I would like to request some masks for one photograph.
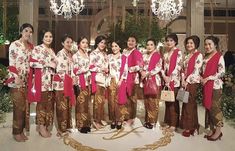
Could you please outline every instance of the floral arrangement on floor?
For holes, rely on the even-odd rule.
[[[78,50],[78,47],[77,42],[73,41],[71,50],[74,55]]]
[[[226,72],[223,79],[224,79],[223,91],[221,103],[222,111],[224,116],[227,120],[232,121],[232,125],[235,125],[235,90],[235,65],[232,65],[228,68],[227,68]],[[202,105],[202,86],[200,86],[197,92],[197,100],[198,104]]]
[[[4,65],[0,64],[0,123],[5,121],[5,114],[6,112],[10,112],[12,109],[12,103],[10,99],[9,90],[9,89],[5,84],[4,86],[4,82],[8,74],[7,68]]]
[[[230,65],[232,66],[229,66],[226,73],[224,77],[224,85],[222,97],[222,107],[223,113],[226,119],[227,119],[231,120],[235,122],[235,90],[235,65]]]
[[[0,34],[0,45],[4,44],[5,42],[5,38],[1,32]]]

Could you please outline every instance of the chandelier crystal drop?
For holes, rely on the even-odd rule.
[[[182,0],[178,0],[178,2],[175,1],[177,0],[152,0],[151,8],[153,13],[161,20],[169,21],[174,19],[178,17],[182,11],[183,7],[183,3]]]
[[[140,1],[138,0],[133,0],[132,3],[133,6],[136,7],[138,2]]]
[[[60,1],[60,5],[59,6],[57,1],[59,1],[59,0],[50,0],[50,10],[56,15],[63,15],[65,19],[71,19],[73,14],[77,15],[78,14],[83,10],[85,6],[83,1],[85,0],[60,0]]]

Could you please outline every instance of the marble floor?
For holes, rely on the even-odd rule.
[[[138,114],[135,120],[135,124],[131,127],[127,125],[122,130],[118,131],[112,130],[107,126],[102,129],[98,131],[92,129],[92,133],[86,134],[82,134],[76,131],[76,129],[72,129],[73,132],[63,138],[58,138],[56,135],[56,130],[54,126],[52,132],[53,134],[51,138],[44,138],[40,137],[36,130],[35,124],[33,124],[35,115],[32,109],[31,118],[31,129],[29,139],[27,142],[21,143],[15,142],[11,134],[12,113],[9,113],[6,115],[7,119],[5,123],[0,124],[0,151],[69,151],[74,151],[76,147],[80,151],[90,150],[123,151],[136,150],[140,151],[150,149],[162,151],[208,151],[233,151],[235,147],[235,128],[231,126],[226,121],[222,130],[224,135],[221,140],[214,142],[210,142],[203,138],[205,132],[204,125],[204,111],[203,107],[199,106],[199,121],[201,125],[200,130],[200,134],[188,138],[182,137],[179,130],[173,133],[173,136],[163,132],[160,128],[158,123],[155,128],[150,130],[142,127],[142,120],[144,116],[144,109],[143,102],[139,100],[138,105]],[[164,103],[161,103],[160,106],[159,118],[159,122],[163,121],[164,109]],[[146,147],[147,144],[151,144],[150,145]]]

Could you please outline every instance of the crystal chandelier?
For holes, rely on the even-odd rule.
[[[83,0],[80,0],[80,3],[79,0],[60,0],[60,5],[59,7],[56,1],[58,0],[50,0],[50,10],[56,15],[64,15],[65,20],[66,19],[70,19],[72,18],[72,14],[78,15],[76,14],[78,14],[83,10],[85,6],[83,2]]]
[[[133,0],[132,3],[133,6],[136,7],[138,2],[140,1],[138,0]]]
[[[178,4],[175,0],[152,0],[151,8],[154,14],[158,16],[157,17],[161,20],[169,21],[174,19],[179,16],[183,8],[183,4],[182,0],[178,0]]]

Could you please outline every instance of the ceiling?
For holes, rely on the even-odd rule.
[[[213,2],[215,7],[222,8],[226,8],[226,0],[204,0],[204,3],[205,7],[210,7],[210,2],[212,1]],[[232,8],[235,9],[235,0],[227,0],[228,2],[228,8]],[[200,1],[202,0],[197,0]]]
[[[197,0],[195,1],[202,2],[204,1],[204,6],[206,7],[210,7],[210,2],[212,1],[214,3],[214,7],[221,8],[226,8],[226,1],[228,1],[228,8],[229,8],[235,9],[235,0]],[[105,5],[109,5],[109,0],[84,0],[85,4],[90,7],[95,5],[96,6],[100,7],[101,6],[105,7]],[[126,3],[127,7],[133,7],[132,4],[132,2],[133,0],[113,0],[114,3],[116,1],[118,5],[122,4],[122,1],[124,1]],[[3,3],[4,1],[8,3],[8,5],[18,5],[18,4],[20,0],[1,0]],[[50,0],[39,0],[40,4],[38,4],[42,7],[44,7],[48,5],[48,1]],[[138,7],[144,7],[146,4],[146,0],[137,0],[138,2]],[[185,6],[187,0],[183,0]],[[1,5],[2,5],[1,1],[0,4]],[[179,0],[174,0],[177,1]],[[193,1],[195,0],[191,0]]]

